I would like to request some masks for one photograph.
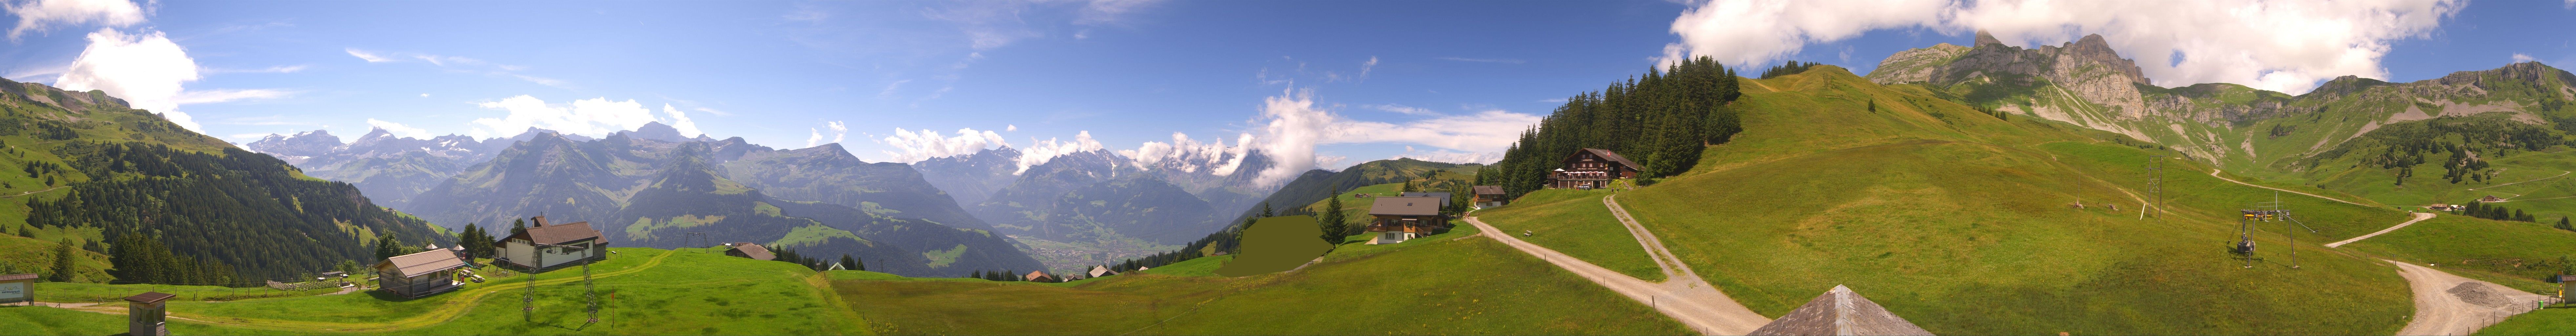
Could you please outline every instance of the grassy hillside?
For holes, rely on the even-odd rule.
[[[2238,186],[2206,175],[2207,167],[2179,160],[2167,162],[2164,177],[2170,215],[2140,220],[2145,156],[2156,153],[2111,141],[2109,134],[2015,116],[1999,118],[1941,99],[1914,85],[1879,86],[1826,65],[1801,74],[1748,82],[1743,101],[1745,131],[1729,144],[1710,147],[1702,164],[1691,172],[1620,196],[1622,203],[1700,273],[1756,312],[1777,317],[1834,285],[1847,285],[1928,330],[1944,334],[2124,333],[2312,333],[2383,334],[2395,331],[2412,308],[2403,280],[2370,258],[2320,248],[2318,242],[2357,235],[2403,220],[2403,212],[2297,197],[2284,198],[2318,233],[2301,233],[2298,269],[2290,269],[2277,226],[2266,224],[2262,264],[2248,270],[2223,249],[2235,236],[2234,210],[2269,199],[2269,190]],[[2088,208],[2069,207],[2080,197]]]
[[[1473,215],[1486,223],[1511,234],[1531,233],[1520,238],[1601,266],[1647,281],[1662,281],[1667,277],[1637,242],[1634,235],[1611,214],[1601,200],[1613,192],[1606,190],[1547,189],[1530,193],[1505,206],[1476,211]]]
[[[1207,274],[1223,257],[1202,258],[1134,273],[1090,280],[1068,288],[1038,284],[878,277],[836,280],[834,285],[852,306],[873,321],[873,331],[889,334],[1680,334],[1690,331],[1656,312],[1490,239],[1467,238],[1474,230],[1462,230],[1399,244],[1346,246],[1326,256],[1325,261],[1299,271],[1230,278]]]
[[[2576,334],[2576,307],[2557,307],[2550,309],[2544,309],[2511,318],[2478,331],[2475,335],[2565,335]]]
[[[863,320],[846,310],[839,297],[825,294],[825,277],[797,265],[724,256],[713,251],[697,249],[671,250],[612,248],[619,253],[592,268],[602,304],[599,323],[585,326],[583,290],[578,268],[539,274],[535,313],[523,316],[519,298],[526,293],[524,276],[493,277],[492,281],[467,285],[465,289],[417,299],[406,299],[374,292],[354,294],[242,300],[219,302],[173,301],[171,311],[171,329],[176,334],[711,334],[866,334]],[[122,316],[48,309],[0,308],[0,326],[33,324],[53,326],[42,329],[54,334],[92,334],[117,332],[85,325],[108,321],[113,330],[123,330]],[[486,276],[502,274],[487,267]],[[86,321],[74,326],[62,321]]]

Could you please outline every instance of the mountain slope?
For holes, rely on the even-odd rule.
[[[950,196],[924,179],[924,175],[909,165],[889,162],[869,163],[860,161],[836,143],[803,149],[770,151],[765,148],[751,148],[737,159],[722,162],[728,177],[785,199],[818,201],[863,209],[893,217],[918,218],[953,227],[972,229],[992,229],[990,225],[970,215]]]
[[[686,143],[659,169],[663,172],[647,187],[635,194],[630,205],[601,228],[629,246],[661,247],[700,247],[692,239],[708,242],[756,242],[827,259],[835,254],[848,254],[861,259],[872,271],[927,276],[961,275],[977,269],[1034,269],[1039,265],[1005,241],[985,231],[954,228],[918,219],[899,219],[829,203],[780,200],[716,174],[717,167],[706,162],[709,143]]]
[[[9,232],[42,231],[39,237],[103,245],[106,253],[129,252],[108,244],[130,238],[156,241],[178,256],[232,275],[228,278],[147,277],[167,274],[182,265],[114,265],[127,281],[160,281],[185,278],[190,282],[240,284],[328,270],[342,261],[372,261],[375,237],[395,233],[406,246],[453,241],[423,221],[376,205],[349,184],[311,179],[277,158],[241,150],[214,138],[188,131],[149,111],[137,110],[100,91],[68,92],[38,84],[0,81],[0,153],[0,162],[23,174],[0,174],[0,195],[15,199],[0,205],[0,223],[11,223]]]
[[[2293,246],[2275,230],[2255,235],[2265,259],[2249,269],[2221,248],[2236,239],[2234,209],[2269,200],[2270,190],[2239,186],[2197,172],[2211,168],[2186,161],[2165,162],[2164,187],[2169,212],[2159,218],[2140,219],[2146,155],[2168,153],[2123,145],[2116,135],[2016,115],[2001,118],[1949,101],[1920,85],[1877,85],[1836,67],[1820,66],[1799,74],[1748,82],[1735,108],[1742,111],[1744,130],[1727,144],[1709,147],[1698,168],[1616,198],[1700,274],[1754,311],[1776,317],[1825,289],[1845,284],[1927,330],[1942,334],[2149,333],[2271,334],[2286,333],[2384,334],[2396,330],[2411,307],[2403,281],[2376,259],[2322,249],[2316,243],[2355,236],[2404,220],[2403,212],[2307,198],[2283,198],[2321,233],[2302,233]],[[2299,269],[2290,269],[2287,249],[2297,249]],[[2067,206],[2080,198],[2086,207]]]

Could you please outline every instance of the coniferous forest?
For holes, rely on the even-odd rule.
[[[1613,84],[1603,90],[1575,95],[1535,126],[1525,131],[1498,162],[1482,169],[1477,176],[1477,185],[1501,185],[1513,197],[1542,188],[1548,174],[1563,158],[1581,148],[1608,149],[1639,164],[1645,177],[1662,177],[1677,174],[1695,165],[1705,145],[1721,144],[1742,129],[1736,113],[1726,107],[1740,95],[1736,73],[1711,58],[1703,57],[1674,64],[1665,69],[1650,69],[1643,77]]]
[[[68,167],[90,178],[70,185],[68,197],[29,202],[28,224],[44,227],[102,227],[116,262],[116,283],[174,283],[248,286],[309,272],[328,271],[344,261],[375,262],[373,236],[393,234],[404,247],[449,243],[450,236],[429,231],[427,223],[374,205],[349,184],[296,178],[287,164],[271,156],[228,148],[221,154],[180,151],[159,144],[79,142],[53,149],[55,155],[70,159]]]

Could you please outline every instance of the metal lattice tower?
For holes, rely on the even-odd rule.
[[[523,319],[527,321],[533,321],[533,296],[536,285],[536,273],[532,272],[524,272],[524,275],[527,279],[526,286],[527,290],[523,296]]]
[[[586,323],[597,323],[599,319],[597,314],[600,308],[600,303],[593,284],[590,263],[586,262],[582,265],[583,277],[583,281],[585,288],[585,294],[588,300],[587,312],[589,316]]]
[[[2151,204],[2141,206],[2141,219],[2152,213],[2163,211],[2164,200],[2161,195],[2161,161],[2167,156],[2163,155],[2150,155],[2145,168],[2148,176],[2148,191]],[[2161,222],[2161,214],[2155,215]]]

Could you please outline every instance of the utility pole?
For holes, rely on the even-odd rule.
[[[2141,220],[2148,216],[2150,212],[2158,212],[2155,216],[2161,224],[2161,213],[2164,209],[2164,200],[2161,194],[2161,161],[2167,156],[2163,155],[2150,155],[2145,168],[2148,174],[2148,191],[2152,205],[2141,205]],[[2144,208],[2152,208],[2156,210],[2150,211]]]

